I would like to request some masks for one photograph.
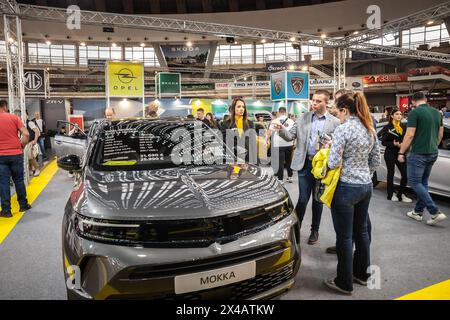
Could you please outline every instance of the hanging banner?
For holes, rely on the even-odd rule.
[[[258,89],[262,89],[262,88],[266,89],[270,88],[270,82],[268,81],[256,81],[254,82],[239,82],[233,83],[235,82],[216,83],[215,86],[215,90],[228,90],[229,88],[233,90],[243,90],[256,88]]]
[[[299,61],[293,61],[291,62],[278,62],[266,63],[265,66],[267,72],[277,72],[291,70],[301,70],[301,68],[305,65],[304,61],[303,63]]]
[[[25,94],[34,94],[45,95],[46,91],[46,83],[45,70],[25,70],[24,73],[24,80]]]
[[[166,60],[168,67],[205,67],[210,48],[210,44],[195,44],[191,46],[181,45],[162,45],[160,46]]]
[[[286,74],[284,71],[282,72],[275,73],[271,75],[271,100],[274,101],[285,100],[286,98],[286,86],[285,82],[286,78]]]
[[[350,90],[354,92],[362,92],[364,91],[363,82],[363,78],[359,77],[347,77],[346,80],[346,90]]]
[[[286,84],[287,90],[287,100],[309,100],[309,73],[305,72],[299,72],[295,71],[293,72],[287,72],[287,80]]]
[[[309,72],[287,71],[271,74],[271,101],[290,100],[309,100],[309,90],[310,86],[309,79]]]
[[[310,88],[316,88],[314,89],[323,88],[333,88],[336,82],[333,78],[317,78],[315,79],[310,79],[309,84],[310,82]]]
[[[386,74],[376,75],[364,76],[363,79],[363,83],[366,84],[375,84],[390,83],[403,82],[407,82],[408,80],[408,76],[405,72],[400,74]]]
[[[109,61],[107,64],[107,69],[106,86],[108,91],[106,96],[113,97],[129,98],[136,97],[142,97],[144,94],[144,68],[142,63],[120,62],[115,62]]]
[[[180,97],[181,93],[181,74],[177,73],[169,73],[161,72],[157,74],[156,80],[157,82],[156,92],[159,97]]]

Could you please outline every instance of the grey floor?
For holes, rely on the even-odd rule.
[[[450,219],[443,222],[440,226],[432,227],[411,220],[404,215],[413,206],[406,204],[388,202],[385,198],[385,188],[382,184],[375,190],[370,210],[373,227],[372,264],[379,266],[381,273],[381,290],[370,290],[364,287],[356,286],[352,297],[336,295],[322,285],[323,278],[335,276],[336,257],[325,253],[326,247],[334,244],[335,236],[329,209],[325,208],[323,213],[319,243],[313,246],[307,245],[311,215],[309,207],[302,228],[302,264],[293,289],[281,298],[290,300],[305,299],[392,299],[442,281],[450,279]],[[23,218],[0,246],[0,299],[66,299],[61,253],[61,224],[64,207],[72,188],[72,182],[66,173],[60,170],[33,204],[33,209],[25,214]],[[450,199],[439,198],[438,203],[442,210],[450,215]],[[292,184],[286,184],[295,204],[298,196],[296,181]]]

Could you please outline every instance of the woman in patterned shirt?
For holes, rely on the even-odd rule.
[[[367,230],[368,210],[372,192],[372,175],[381,162],[379,144],[370,114],[366,99],[362,93],[342,95],[336,103],[338,117],[342,124],[335,129],[327,167],[334,169],[342,166],[339,182],[332,202],[331,209],[333,222],[336,233],[336,248],[338,259],[337,278],[324,280],[328,287],[345,294],[351,294],[354,282],[365,286],[369,275],[366,270],[370,264],[370,243]],[[353,258],[353,241],[355,244],[356,250]]]

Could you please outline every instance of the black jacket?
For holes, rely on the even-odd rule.
[[[246,151],[247,149],[246,161],[249,161],[253,163],[257,163],[255,157],[257,157],[257,150],[256,131],[253,135],[252,133],[247,137],[243,136]],[[231,122],[231,118],[230,120],[225,121],[220,124],[220,132],[221,130],[223,140],[225,144],[227,143],[226,136],[226,130],[237,130],[236,124]],[[244,133],[250,129],[254,129],[254,123],[248,119],[247,123],[244,121]],[[236,148],[236,141],[235,139],[235,143],[234,147],[230,146],[234,152],[235,155],[238,155],[239,153]],[[236,131],[236,139],[240,139],[238,135]],[[252,143],[250,143],[250,139],[253,139]]]
[[[390,154],[397,154],[400,150],[400,148],[399,148],[394,145],[394,141],[396,141],[400,143],[402,143],[406,132],[406,125],[402,124],[401,125],[403,132],[401,135],[397,133],[392,123],[388,123],[382,130],[382,132],[381,141],[382,145],[386,147],[385,154],[389,153]]]
[[[226,130],[231,129],[236,129],[236,124],[234,123],[232,123],[231,119],[229,119],[221,123],[220,128],[221,131],[224,139],[225,139]],[[245,132],[249,129],[254,129],[254,124],[252,121],[248,120],[247,122],[244,122],[244,132]]]

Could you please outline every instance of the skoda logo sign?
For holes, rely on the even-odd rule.
[[[24,84],[26,89],[30,91],[34,91],[38,90],[42,87],[43,83],[43,79],[41,75],[38,72],[34,71],[26,71],[24,75]]]
[[[114,74],[118,76],[118,78],[122,83],[127,84],[133,81],[133,79],[137,79],[136,78],[131,70],[127,68],[123,68],[117,73]]]

